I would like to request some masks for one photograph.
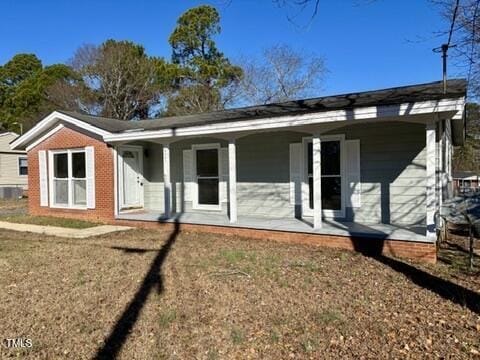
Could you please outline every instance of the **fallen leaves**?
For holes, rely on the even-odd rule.
[[[404,275],[373,259],[347,252],[313,249],[307,246],[252,241],[231,237],[181,233],[160,269],[161,292],[152,291],[142,306],[140,314],[122,347],[119,358],[246,358],[285,359],[423,357],[428,353],[432,357],[452,357],[479,356],[480,317],[468,310],[416,285]],[[142,284],[149,267],[168,234],[155,231],[137,230],[129,233],[86,240],[64,240],[0,231],[0,263],[7,261],[11,270],[2,273],[0,284],[6,291],[0,291],[0,318],[7,319],[0,324],[0,334],[18,334],[29,330],[39,346],[31,350],[31,356],[39,358],[58,358],[75,355],[81,358],[91,358],[106,339]],[[140,254],[125,253],[112,249],[112,245],[151,250]],[[432,266],[426,270],[437,276],[445,276]]]

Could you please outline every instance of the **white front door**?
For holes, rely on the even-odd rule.
[[[142,162],[142,152],[141,148],[129,147],[120,148],[120,177],[122,181],[122,208],[134,208],[143,206],[143,191]]]

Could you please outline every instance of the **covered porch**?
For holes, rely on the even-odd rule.
[[[226,214],[198,213],[172,213],[170,217],[151,211],[139,211],[120,214],[117,218],[121,220],[153,222],[160,223],[175,223],[219,226],[226,227],[235,227],[251,229],[269,230],[287,232],[324,235],[330,235],[350,237],[366,237],[385,240],[396,240],[420,242],[432,242],[425,236],[425,226],[404,226],[385,224],[367,224],[356,222],[350,222],[331,219],[324,219],[321,228],[317,229],[313,228],[313,218],[307,217],[302,219],[290,218],[270,218],[266,217],[242,215],[238,217],[236,222],[232,223]]]
[[[364,237],[421,242],[435,242],[434,218],[435,206],[436,163],[426,160],[434,157],[439,142],[445,141],[444,135],[437,137],[435,133],[445,134],[445,122],[433,121],[433,117],[411,115],[394,119],[360,122],[355,124],[333,123],[307,127],[291,127],[281,130],[183,137],[171,139],[144,139],[114,145],[115,153],[116,218],[120,220],[141,221],[164,223],[172,222],[325,235]]]

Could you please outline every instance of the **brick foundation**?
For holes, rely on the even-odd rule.
[[[29,190],[28,194],[29,212],[31,215],[65,217],[106,222],[114,220],[114,183],[113,176],[114,172],[113,155],[112,149],[103,142],[92,137],[70,128],[64,127],[28,152],[28,156],[29,174],[28,178]],[[38,150],[52,150],[82,148],[87,146],[93,146],[95,154],[95,178],[96,208],[84,210],[66,209],[59,209],[40,206]]]
[[[402,258],[406,258],[414,261],[435,264],[437,259],[436,245],[433,243],[429,243],[395,240],[384,240],[372,238],[331,235],[314,234],[269,230],[220,226],[191,224],[178,224],[180,231],[184,231],[208,233],[213,233],[228,236],[238,236],[255,239],[279,241],[280,242],[295,243],[355,251],[369,256],[388,255]],[[173,223],[160,223],[143,221],[113,220],[113,224],[147,228],[162,229],[173,231],[176,225]]]

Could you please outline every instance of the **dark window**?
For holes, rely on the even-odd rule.
[[[340,175],[340,141],[325,141],[321,143],[321,172],[322,176],[329,175]],[[313,174],[313,145],[310,141],[308,144],[308,174],[311,175]]]
[[[197,150],[197,177],[218,177],[218,149],[206,149],[204,150]]]
[[[28,175],[28,161],[26,157],[20,157],[19,160],[19,175]]]
[[[85,178],[86,174],[85,165],[85,152],[76,152],[72,153],[72,174],[73,178]]]
[[[322,176],[329,175],[340,175],[340,141],[329,141],[327,142],[322,142],[321,147],[321,152]]]
[[[321,181],[322,203],[322,209],[333,210],[341,210],[341,158],[340,141],[323,141],[321,144]],[[313,208],[313,146],[310,141],[307,145],[307,161],[309,196],[309,205],[312,210]]]
[[[219,192],[218,194],[219,184],[218,179],[204,179],[198,178],[198,187],[199,195],[198,200],[199,204],[212,205],[218,205],[219,201]]]
[[[322,209],[337,210],[341,210],[341,177],[322,177],[321,181],[322,197]],[[309,205],[312,210],[313,208],[313,177],[309,177]]]
[[[57,178],[68,178],[68,154],[66,153],[62,153],[60,154],[54,154],[54,177]]]
[[[322,177],[322,182],[321,186],[322,190],[322,208],[326,209],[337,210],[341,210],[341,177]]]
[[[198,193],[198,203],[202,205],[219,205],[219,186],[218,163],[218,149],[201,149],[196,151],[196,165],[197,171]]]

